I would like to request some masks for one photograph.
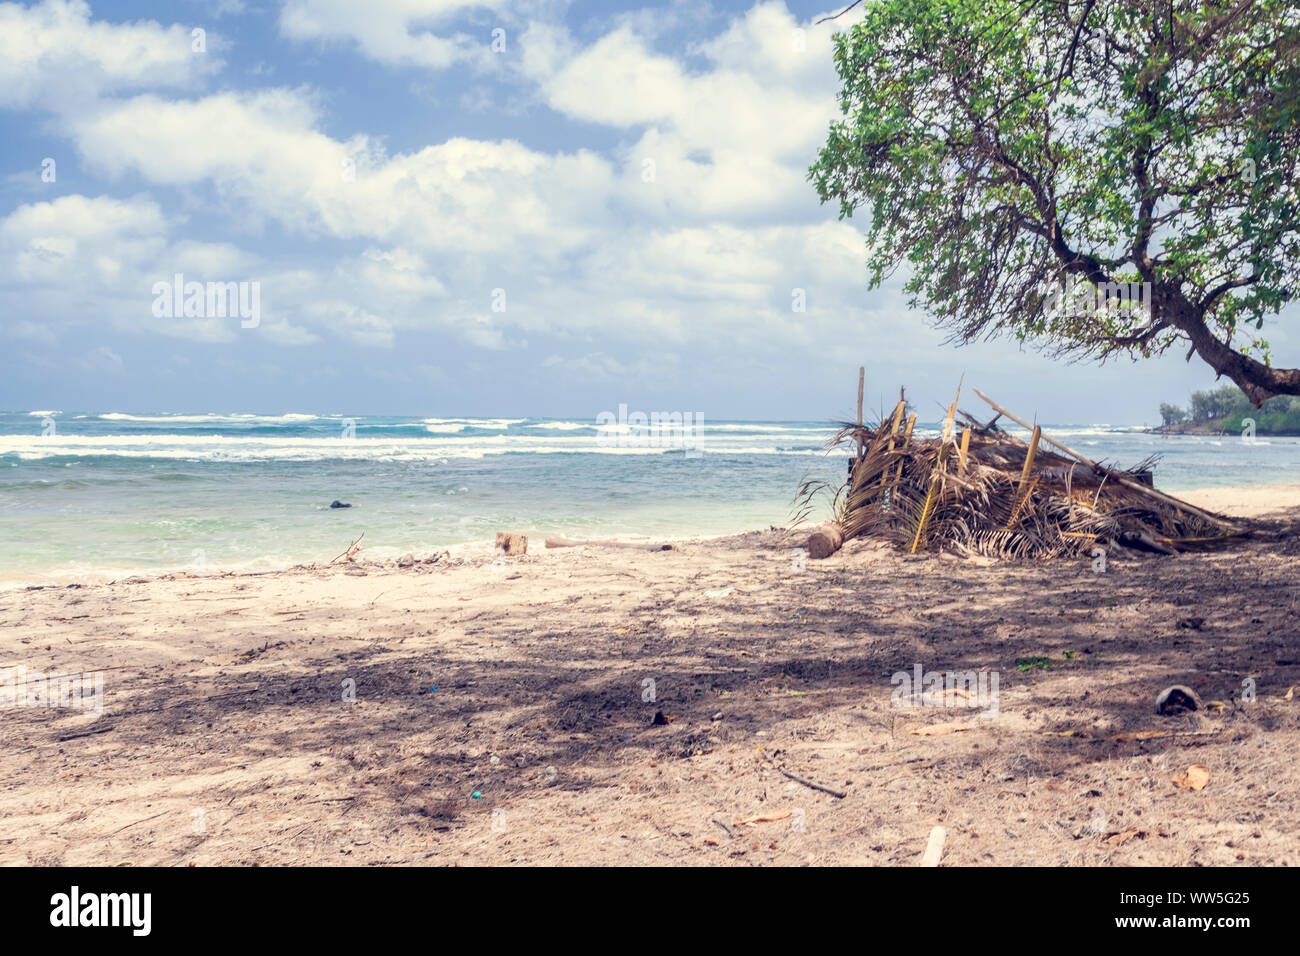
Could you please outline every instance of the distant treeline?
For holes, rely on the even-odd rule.
[[[1226,385],[1211,391],[1192,392],[1187,409],[1168,403],[1161,403],[1160,410],[1164,428],[1171,431],[1241,431],[1243,419],[1254,419],[1256,434],[1300,434],[1300,397],[1288,396],[1276,396],[1266,401],[1262,407],[1256,409],[1241,389],[1234,385]]]

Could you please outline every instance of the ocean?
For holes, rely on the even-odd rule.
[[[451,548],[488,554],[499,529],[582,538],[639,535],[665,540],[717,535],[789,523],[795,487],[807,476],[839,481],[846,471],[845,453],[823,447],[836,426],[829,422],[694,421],[641,436],[619,421],[589,419],[368,417],[304,414],[101,414],[38,410],[0,414],[0,581],[8,585],[92,581],[171,570],[267,570],[332,559],[364,532],[363,556],[380,559]],[[1046,433],[1107,464],[1129,467],[1157,454],[1156,486],[1167,491],[1300,480],[1300,439],[1151,435],[1131,426],[1043,425]],[[938,422],[917,426],[921,438],[938,435]],[[331,509],[336,499],[353,507]]]

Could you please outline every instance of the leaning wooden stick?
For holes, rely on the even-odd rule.
[[[1031,482],[1032,469],[1042,435],[1041,428],[1035,423],[1031,440],[1028,448],[1014,502],[1012,513],[1006,525],[1007,530],[1012,529],[1019,515],[1021,508],[1025,503],[1031,490],[1036,482]]]
[[[857,407],[858,449],[857,457],[860,459],[864,453],[864,440],[862,432],[863,418],[864,385],[865,381],[865,367],[860,367],[859,372]]]
[[[345,551],[331,560],[330,565],[346,557],[348,560],[352,560],[360,549],[358,547],[359,543],[364,536],[364,530],[361,535],[354,541],[353,541]]]
[[[1188,513],[1194,514],[1216,525],[1233,530],[1237,530],[1238,524],[1224,517],[1207,512],[1185,502],[1171,497],[1109,469],[1105,469],[1096,462],[1077,452],[1062,443],[1043,434],[1041,439],[1121,485],[1163,502]],[[974,389],[977,395],[999,413],[1027,428],[1035,427],[1002,407],[978,390]]]
[[[812,789],[829,794],[837,798],[844,799],[847,793],[829,788],[791,773],[778,766],[778,771],[786,777],[794,781]]]

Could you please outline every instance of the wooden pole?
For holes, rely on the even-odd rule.
[[[1013,526],[1026,499],[1033,465],[1042,435],[1041,429],[1036,423],[1033,427],[1033,433],[1022,469],[1022,473],[1016,494],[1013,510],[1006,526],[1008,530]]]
[[[897,406],[894,414],[891,432],[891,440],[890,449],[893,449],[892,439],[897,437],[899,427],[901,423],[906,404],[904,401],[900,401]]]
[[[1038,425],[1034,425],[1031,441],[1029,445],[1022,471],[1020,482],[1020,489],[1023,490],[1029,479],[1032,468],[1040,441],[1042,437],[1041,429]]]
[[[863,409],[865,374],[865,367],[860,367],[859,374],[857,401],[858,452],[858,458],[861,458],[864,452],[864,445],[862,433],[863,419]]]
[[[1205,511],[1178,499],[1172,497],[1108,469],[1103,469],[1100,465],[1058,441],[1043,434],[1043,440],[1116,482],[1124,486],[1161,501],[1182,511],[1196,515],[1216,525],[1233,530],[1237,530],[1237,524],[1223,517]],[[1026,428],[1035,427],[1002,407],[978,390],[974,389],[975,393],[996,411]]]
[[[901,447],[906,448],[909,444],[917,418],[915,413],[908,417]]]

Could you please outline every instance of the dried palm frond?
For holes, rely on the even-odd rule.
[[[837,487],[826,481],[803,481],[795,497],[800,521],[807,517],[815,497],[830,495],[832,513],[847,540],[864,535],[888,541],[913,553],[947,549],[962,553],[1021,559],[1087,555],[1096,545],[1116,543],[1162,551],[1203,550],[1233,539],[1207,515],[1166,496],[1145,493],[1133,485],[1147,476],[1154,457],[1126,470],[1067,457],[970,418],[958,441],[955,426],[956,399],[944,418],[939,439],[915,439],[916,415],[907,416],[904,401],[875,424],[842,423],[827,443],[828,449],[847,445],[852,451],[847,481]]]

